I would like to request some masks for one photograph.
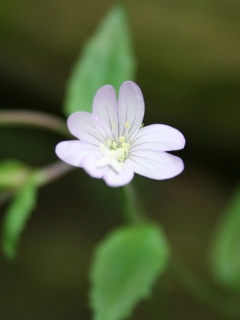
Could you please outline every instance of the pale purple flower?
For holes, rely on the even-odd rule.
[[[131,81],[128,81],[123,83],[120,89],[118,102],[117,103],[115,89],[111,85],[106,85],[99,89],[96,94],[93,103],[92,113],[84,112],[76,112],[69,116],[67,123],[69,131],[79,140],[66,141],[60,142],[56,147],[56,154],[62,160],[71,165],[83,168],[91,177],[98,178],[102,178],[110,187],[119,187],[127,184],[133,179],[134,173],[153,179],[159,180],[171,178],[181,173],[184,167],[182,160],[180,158],[165,152],[168,151],[182,149],[185,144],[185,140],[182,134],[177,130],[169,126],[161,124],[155,124],[144,127],[142,125],[145,108],[143,96],[139,87]]]

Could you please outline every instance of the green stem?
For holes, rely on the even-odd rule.
[[[0,111],[0,126],[23,126],[34,127],[43,129],[53,131],[68,138],[71,136],[67,130],[65,122],[61,119],[55,116],[39,112],[27,111],[22,111],[12,110],[10,111]]]
[[[30,176],[33,176],[33,180],[34,178],[37,186],[41,187],[56,180],[71,171],[75,169],[75,167],[69,165],[63,162],[59,161],[58,162],[48,165],[47,166],[40,169],[33,170],[29,170],[28,175],[27,174],[22,181],[23,182],[18,184],[18,187],[11,189],[13,190],[1,191],[0,194],[0,206],[13,197],[16,193],[22,186]]]
[[[129,184],[121,188],[122,193],[123,209],[126,218],[128,222],[133,223],[140,223],[144,221],[145,211],[142,204],[141,203],[134,188],[133,188],[132,184]]]
[[[58,117],[46,114],[39,112],[10,110],[12,111],[0,111],[0,126],[15,126],[34,127],[43,129],[55,132],[68,138],[72,137],[67,130],[65,122]],[[35,177],[39,186],[45,185],[59,178],[70,171],[75,168],[60,161],[53,164],[47,166],[41,169],[36,170]],[[13,191],[12,193],[2,194],[0,198],[0,202],[4,202],[9,199],[14,193]]]
[[[200,278],[195,274],[185,265],[177,259],[172,259],[170,265],[171,271],[175,276],[177,280],[185,289],[189,293],[199,301],[206,305],[214,309],[224,316],[229,319],[236,320],[240,318],[239,300],[238,301],[227,296],[220,295],[219,293],[207,284],[204,280]]]

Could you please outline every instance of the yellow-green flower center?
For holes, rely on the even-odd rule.
[[[126,159],[127,158],[130,146],[130,145],[126,140],[124,136],[120,136],[118,139],[118,141],[112,140],[108,140],[107,143],[108,149],[106,146],[102,145],[100,147],[103,155],[108,157],[112,159],[118,160],[120,162],[124,162]]]
[[[126,140],[124,136],[119,136],[118,141],[112,140],[108,140],[106,144],[100,144],[100,149],[103,156],[103,158],[98,160],[98,166],[101,167],[108,165],[112,167],[116,172],[121,172],[124,163],[128,156],[130,145],[129,143],[124,140]]]

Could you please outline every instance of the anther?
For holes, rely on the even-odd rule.
[[[130,126],[130,124],[127,120],[125,123],[125,127],[127,130]]]
[[[125,141],[125,137],[124,136],[120,136],[118,140],[119,140],[120,143],[124,143]]]
[[[114,141],[112,144],[112,148],[115,149],[117,149],[117,143]]]

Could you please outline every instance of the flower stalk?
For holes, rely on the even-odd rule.
[[[120,189],[122,197],[123,207],[123,211],[125,215],[126,219],[129,223],[141,223],[145,221],[146,221],[145,215],[145,211],[142,204],[139,199],[137,194],[132,184],[129,184],[124,186]]]
[[[29,111],[21,110],[23,111],[14,110],[8,111],[4,110],[0,112],[0,126],[14,126],[33,127],[47,130],[52,131],[68,138],[71,136],[67,130],[65,122],[61,119],[56,116],[51,115],[40,112]]]
[[[56,180],[61,177],[65,174],[73,170],[75,168],[60,161],[56,161],[58,162],[49,165],[43,168],[36,171],[36,175],[35,175],[37,183],[40,187],[41,187]]]

